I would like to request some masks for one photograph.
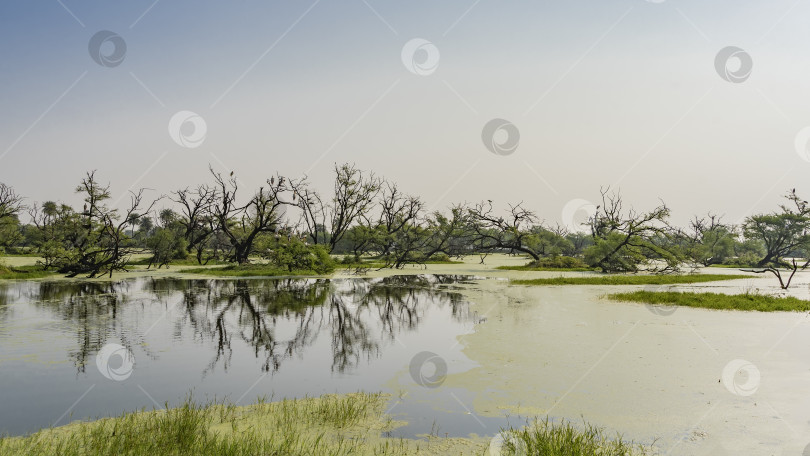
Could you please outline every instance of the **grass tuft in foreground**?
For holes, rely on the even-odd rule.
[[[384,441],[374,437],[389,429],[392,421],[382,419],[387,395],[358,393],[342,396],[330,396],[266,403],[245,407],[221,404],[196,405],[189,400],[178,408],[157,411],[129,413],[117,418],[107,418],[92,422],[80,422],[57,428],[44,430],[29,436],[0,439],[0,453],[6,456],[19,455],[138,455],[282,455],[405,454],[406,447],[398,441]]]
[[[686,275],[598,275],[583,277],[561,277],[520,280],[512,280],[510,283],[520,285],[652,285],[685,284],[746,278],[750,278],[753,276],[743,275],[717,274],[690,274]]]
[[[779,297],[755,294],[730,295],[714,293],[673,292],[634,291],[636,292],[610,294],[606,297],[612,300],[620,301],[641,302],[649,304],[657,304],[704,308],[710,309],[756,311],[764,312],[783,311],[810,311],[810,302],[793,297]]]
[[[504,430],[501,448],[489,448],[491,439],[482,437],[456,438],[428,437],[424,440],[396,439],[382,436],[403,423],[394,421],[384,412],[389,395],[357,393],[345,395],[333,395],[268,403],[261,399],[257,405],[241,407],[220,403],[196,406],[190,399],[175,409],[129,413],[117,418],[106,418],[91,422],[75,422],[63,427],[43,430],[28,436],[0,438],[0,454],[7,456],[30,455],[100,456],[125,454],[130,456],[191,455],[298,455],[319,456],[366,455],[393,456],[461,454],[509,454],[558,456],[583,456],[588,455],[631,456],[648,454],[643,447],[625,442],[618,435],[615,440],[607,438],[602,430],[589,425],[575,426],[565,421],[556,425],[547,419],[537,420],[520,430]]]
[[[506,431],[501,434],[506,436],[500,454],[587,456],[595,455],[610,456],[623,456],[644,455],[648,454],[647,449],[639,445],[626,442],[619,435],[614,439],[609,439],[601,429],[585,423],[583,427],[579,428],[566,421],[554,425],[547,419],[537,420],[531,425],[516,431]]]

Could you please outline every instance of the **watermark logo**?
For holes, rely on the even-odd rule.
[[[173,115],[169,122],[168,129],[170,135],[175,142],[179,145],[186,148],[197,148],[205,141],[207,134],[207,125],[204,119],[196,113],[189,111],[180,111]]]
[[[104,30],[98,32],[91,37],[88,46],[88,50],[91,57],[96,63],[102,66],[110,68],[119,66],[124,60],[126,55],[127,49],[126,43],[122,37],[111,31]]]
[[[675,313],[678,307],[677,305],[662,303],[648,303],[644,306],[652,313],[659,316],[669,316]],[[642,290],[646,292],[654,293],[658,293],[671,291],[671,288],[661,285],[645,285]]]
[[[584,199],[573,199],[566,203],[563,208],[561,214],[563,225],[570,233],[583,233],[588,232],[588,223],[597,213],[597,206],[593,203]]]
[[[805,161],[810,162],[810,126],[804,128],[798,132],[795,138],[794,143],[795,150],[801,159]]]
[[[722,382],[728,391],[735,395],[744,396],[751,396],[756,392],[760,384],[761,377],[759,369],[751,362],[741,359],[735,359],[728,363],[724,368],[722,374]]]
[[[429,388],[437,388],[445,381],[447,374],[447,365],[444,359],[435,353],[427,351],[423,351],[415,355],[412,359],[409,366],[410,375],[416,384]]]
[[[734,83],[741,83],[746,81],[751,74],[753,66],[753,61],[750,55],[741,48],[733,46],[729,46],[720,50],[717,54],[715,60],[715,68],[717,72],[724,80]]]
[[[504,456],[508,455],[521,456],[527,455],[527,448],[525,442],[512,432],[508,432],[504,431],[499,433],[492,438],[489,444],[489,456]]]
[[[508,121],[500,118],[495,118],[486,123],[482,131],[482,140],[485,146],[491,153],[503,156],[510,155],[515,152],[519,144],[520,138],[520,134],[518,129],[515,125]]]
[[[403,64],[411,73],[422,76],[426,76],[435,72],[438,66],[440,58],[440,54],[438,49],[434,44],[427,40],[419,38],[415,38],[407,42],[403,47],[401,53],[401,59]]]
[[[130,350],[119,344],[105,344],[98,352],[96,358],[96,364],[99,371],[105,378],[116,381],[123,381],[130,377],[133,371],[134,363],[134,356]]]

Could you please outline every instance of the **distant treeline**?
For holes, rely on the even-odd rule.
[[[748,216],[740,226],[728,225],[715,215],[694,218],[687,227],[675,227],[669,223],[670,209],[663,203],[647,212],[626,208],[619,192],[601,189],[601,202],[578,232],[540,223],[535,213],[520,204],[511,204],[503,211],[496,210],[491,202],[454,204],[444,210],[428,211],[420,197],[404,193],[396,184],[350,164],[335,165],[333,191],[327,195],[315,191],[306,178],[294,179],[275,174],[259,189],[242,190],[232,172],[226,177],[210,168],[210,181],[149,200],[142,189],[131,193],[125,209],[110,208],[110,186],[100,183],[94,171],[88,172],[74,190],[84,198],[80,209],[56,201],[29,202],[5,184],[0,183],[0,247],[8,253],[31,253],[42,257],[42,267],[72,276],[95,276],[125,269],[133,253],[149,252],[151,266],[167,265],[173,261],[246,263],[258,257],[278,267],[291,270],[331,271],[334,266],[331,254],[342,254],[347,264],[372,256],[389,267],[476,254],[507,253],[528,255],[535,264],[579,264],[606,272],[673,271],[684,266],[730,265],[752,267],[779,275],[779,268],[803,269],[809,265],[794,258],[806,258],[810,243],[810,207],[792,190],[786,196],[786,202],[771,213]],[[26,212],[31,222],[19,221]]]

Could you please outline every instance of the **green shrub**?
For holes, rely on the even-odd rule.
[[[451,259],[447,254],[443,253],[437,253],[433,255],[427,260],[431,261],[440,262],[449,262],[452,260]]]
[[[271,264],[282,269],[286,269],[290,272],[304,270],[324,274],[333,272],[335,268],[335,262],[326,249],[320,245],[312,245],[295,237],[279,236],[269,243],[269,247],[265,251],[263,255]]]
[[[533,261],[527,265],[527,268],[556,268],[565,269],[586,268],[589,266],[579,258],[567,256],[553,256],[551,257],[547,257],[541,258],[537,261]]]
[[[763,257],[752,252],[747,252],[737,257],[731,257],[726,259],[722,264],[725,265],[736,266],[748,267],[756,265],[761,259]]]

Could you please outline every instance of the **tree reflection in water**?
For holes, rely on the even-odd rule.
[[[98,352],[111,335],[117,334],[125,346],[131,345],[126,332],[118,331],[118,325],[122,324],[117,318],[121,307],[129,302],[129,295],[133,281],[115,282],[78,282],[45,281],[36,283],[36,287],[29,288],[30,298],[35,301],[36,306],[53,312],[65,324],[59,327],[70,327],[75,333],[76,346],[69,350],[69,356],[77,368],[78,372],[84,372],[89,357]]]
[[[221,365],[226,372],[230,365],[236,339],[248,345],[256,358],[261,360],[261,371],[277,372],[285,360],[303,356],[321,334],[331,337],[332,371],[341,373],[352,370],[362,361],[380,356],[382,347],[391,343],[402,333],[416,330],[430,306],[449,307],[453,320],[460,322],[474,321],[460,293],[448,291],[448,285],[470,280],[465,276],[421,275],[416,276],[396,276],[378,279],[244,279],[233,280],[138,279],[116,282],[70,282],[56,281],[21,284],[17,290],[0,290],[1,299],[14,301],[24,294],[40,308],[48,310],[75,332],[77,344],[69,353],[79,372],[83,372],[88,361],[105,343],[122,341],[125,346],[140,345],[151,358],[158,355],[148,352],[145,336],[154,326],[154,305],[161,305],[173,328],[171,335],[175,340],[189,336],[198,341],[212,341],[216,352],[202,372],[207,373]],[[0,316],[5,306],[0,299]]]

